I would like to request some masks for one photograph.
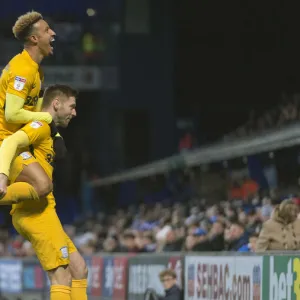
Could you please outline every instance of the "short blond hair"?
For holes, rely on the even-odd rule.
[[[18,40],[25,41],[31,31],[33,25],[37,22],[43,18],[41,14],[35,11],[30,11],[32,12],[27,12],[26,14],[19,16],[17,20],[12,29],[12,31],[14,35]]]

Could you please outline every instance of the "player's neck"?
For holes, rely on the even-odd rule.
[[[58,118],[56,114],[53,110],[52,108],[47,107],[45,108],[44,108],[40,111],[44,112],[48,112],[52,117],[53,121],[57,126],[58,124]]]
[[[39,51],[37,48],[30,47],[26,47],[26,45],[24,48],[28,53],[34,62],[35,62],[39,65],[42,61],[44,57]]]

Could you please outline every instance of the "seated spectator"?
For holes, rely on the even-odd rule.
[[[166,237],[165,244],[163,248],[163,252],[170,252],[181,251],[182,249],[183,243],[183,239],[176,236],[176,232],[174,228],[170,227],[168,233],[167,231]]]
[[[84,256],[90,256],[94,254],[95,254],[96,250],[96,242],[95,242],[91,240],[88,241],[79,248],[80,253]]]
[[[199,228],[193,233],[194,243],[194,244],[191,250],[192,251],[200,251],[198,252],[205,251],[211,251],[211,246],[208,238],[207,231],[201,228]]]
[[[244,245],[248,243],[248,235],[243,225],[238,222],[235,222],[231,224],[228,235],[228,240],[229,244],[228,246],[228,250],[232,251],[236,251],[242,247]]]
[[[156,245],[154,237],[152,233],[150,232],[144,232],[142,238],[142,247],[145,252],[155,252],[156,250]]]
[[[271,198],[267,197],[265,197],[262,201],[263,206],[261,208],[261,218],[263,222],[269,220],[272,214],[274,207],[272,204],[272,202]]]
[[[181,289],[178,287],[177,282],[177,277],[176,272],[170,269],[166,270],[162,271],[159,276],[162,283],[164,287],[165,293],[165,297],[159,297],[159,300],[182,300],[183,298]]]
[[[299,209],[297,205],[291,200],[284,200],[280,205],[276,206],[270,220],[266,221],[263,225],[262,231],[260,233],[257,244],[256,252],[262,252],[270,250],[300,250],[300,220],[296,217],[298,217]]]
[[[141,251],[136,243],[136,238],[135,234],[129,231],[128,231],[123,234],[122,245],[120,250],[122,251],[120,252],[125,252],[136,253]]]
[[[258,234],[256,233],[254,233],[250,235],[249,239],[249,243],[244,245],[239,249],[237,250],[240,252],[256,252],[256,245],[258,238]]]
[[[116,237],[114,236],[110,236],[106,238],[103,243],[103,251],[106,252],[110,252],[112,253],[117,252],[121,252],[121,250],[118,244],[118,241]]]
[[[224,234],[225,225],[220,221],[215,221],[217,222],[213,223],[212,227],[209,233],[209,239],[210,243],[211,251],[222,251],[225,249]]]
[[[248,213],[248,223],[246,227],[247,232],[251,233],[250,234],[254,233],[258,233],[260,231],[261,227],[261,221],[259,217],[259,216],[255,210],[256,209],[251,209]]]
[[[184,249],[186,251],[210,251],[211,247],[208,238],[207,233],[204,229],[200,228],[197,228],[194,233],[188,235],[185,240]]]

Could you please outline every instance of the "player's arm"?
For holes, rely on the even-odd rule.
[[[12,72],[9,77],[7,90],[6,94],[5,109],[5,117],[7,122],[14,123],[19,123],[23,124],[32,121],[36,120],[41,121],[46,121],[47,123],[51,123],[52,119],[51,115],[46,112],[34,112],[28,111],[23,108],[25,101],[27,97],[30,93],[34,79],[34,74],[31,74],[32,71],[29,69],[24,69],[17,72]]]
[[[23,124],[32,121],[36,120],[41,121],[47,121],[45,122],[50,123],[52,122],[52,118],[50,114],[46,112],[33,112],[23,109],[23,108],[25,101],[24,99],[20,97],[13,94],[7,93],[6,95],[5,116],[6,121],[12,123],[19,123]]]
[[[50,130],[49,126],[40,122],[35,122],[30,123],[26,125],[20,130],[5,139],[4,140],[0,148],[0,173],[2,173],[9,177],[11,163],[17,153],[18,149],[21,149],[40,142],[44,139],[50,136]]]
[[[35,109],[36,112],[40,112],[42,107],[43,102],[43,98],[41,98],[43,97],[39,98],[37,103]]]

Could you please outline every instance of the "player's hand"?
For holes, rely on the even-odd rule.
[[[53,138],[53,144],[55,155],[55,160],[59,160],[65,158],[67,154],[67,149],[64,141],[62,137],[58,134]]]
[[[0,199],[4,197],[5,196],[7,192],[8,178],[5,174],[1,173],[0,174]]]

